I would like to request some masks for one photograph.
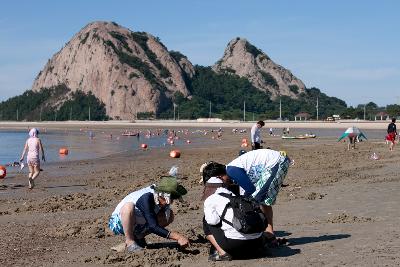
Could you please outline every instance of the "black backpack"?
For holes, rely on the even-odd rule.
[[[230,225],[238,231],[244,234],[260,233],[264,231],[267,225],[267,221],[259,206],[259,204],[252,198],[245,197],[240,195],[234,195],[226,193],[220,193],[218,194],[229,199],[229,201],[225,207],[221,216],[222,221]],[[233,218],[232,222],[227,221],[225,218],[226,213],[228,208],[232,208],[233,212]]]

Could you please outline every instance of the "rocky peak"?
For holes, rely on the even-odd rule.
[[[280,95],[286,95],[296,99],[299,94],[305,90],[305,86],[303,82],[297,78],[288,70],[272,61],[266,54],[243,38],[235,38],[229,42],[225,50],[222,58],[213,66],[213,70],[219,73],[232,73],[248,79],[253,85],[261,90],[271,93],[272,98],[275,98]]]
[[[185,82],[187,77],[193,77],[194,69],[191,63],[185,57],[178,61],[172,56],[158,38],[144,32],[134,32],[115,23],[98,21],[89,24],[80,31],[58,52],[50,59],[33,83],[32,90],[38,90],[64,84],[73,91],[77,90],[90,91],[106,105],[107,114],[111,117],[125,119],[132,119],[140,112],[157,112],[164,109],[172,103],[174,93],[179,92],[186,96],[190,95]]]

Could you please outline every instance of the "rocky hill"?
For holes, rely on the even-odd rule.
[[[144,32],[134,32],[113,22],[94,22],[89,24],[80,31],[58,52],[51,58],[37,76],[32,87],[32,91],[37,93],[46,88],[54,88],[61,85],[66,88],[66,94],[57,98],[50,103],[44,101],[39,109],[45,107],[56,110],[65,109],[67,101],[74,101],[73,96],[74,92],[91,93],[105,106],[106,115],[115,119],[134,119],[143,114],[165,114],[172,110],[173,104],[185,98],[188,102],[194,95],[206,99],[202,91],[217,90],[214,81],[220,78],[231,85],[218,89],[230,95],[233,90],[243,90],[249,87],[244,85],[234,77],[245,77],[254,88],[245,94],[258,95],[257,90],[263,93],[263,99],[267,98],[276,99],[278,95],[288,96],[293,99],[297,99],[305,90],[305,85],[288,70],[273,62],[267,55],[244,39],[237,38],[229,42],[222,58],[212,68],[201,75],[196,75],[194,66],[184,55],[175,51],[170,51],[162,44],[158,38]],[[231,80],[215,75],[232,75]],[[217,102],[217,98],[208,100]],[[41,99],[46,99],[40,95]]]
[[[262,51],[251,44],[246,39],[240,38],[236,38],[231,40],[225,50],[223,57],[212,67],[215,72],[222,73],[232,73],[248,79],[253,85],[255,87],[263,91],[271,93],[271,97],[274,99],[281,94],[292,98],[296,98],[305,90],[305,86],[302,81],[294,76],[290,71],[275,63],[264,53]]]
[[[134,32],[113,22],[94,22],[89,24],[80,31],[58,52],[48,61],[44,68],[37,76],[32,87],[32,91],[38,91],[42,88],[50,88],[62,84],[71,89],[71,93],[78,90],[85,92],[91,92],[105,104],[107,113],[110,117],[124,119],[134,119],[137,113],[148,112],[157,113],[170,106],[172,97],[178,91],[185,97],[189,96],[189,91],[186,83],[194,74],[194,68],[187,58],[177,53],[170,53],[164,45],[155,37],[145,32]]]

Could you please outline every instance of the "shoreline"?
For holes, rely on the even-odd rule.
[[[211,121],[213,122],[190,120],[141,120],[139,121],[71,121],[55,122],[51,121],[45,122],[31,122],[1,121],[0,124],[0,129],[22,129],[33,126],[55,129],[60,129],[73,128],[77,129],[82,128],[94,128],[103,129],[108,128],[112,129],[117,128],[125,128],[130,127],[134,128],[143,127],[151,128],[158,127],[173,127],[196,128],[211,128],[215,127],[230,128],[250,128],[256,121],[243,122],[241,121]],[[352,126],[355,126],[362,129],[386,129],[387,125],[391,121],[367,121],[343,120],[336,122],[314,121],[277,121],[265,120],[265,129],[271,128],[280,128],[287,127],[297,129],[297,128],[310,129],[345,129]]]

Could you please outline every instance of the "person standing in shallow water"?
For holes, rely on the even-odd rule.
[[[44,149],[40,139],[38,138],[39,132],[36,128],[32,128],[29,132],[29,137],[26,142],[20,159],[21,163],[24,159],[25,154],[27,151],[27,162],[29,169],[28,181],[29,183],[29,189],[33,189],[35,185],[35,179],[39,176],[40,172],[40,162],[39,151],[41,151],[41,158],[45,163],[45,158]]]

